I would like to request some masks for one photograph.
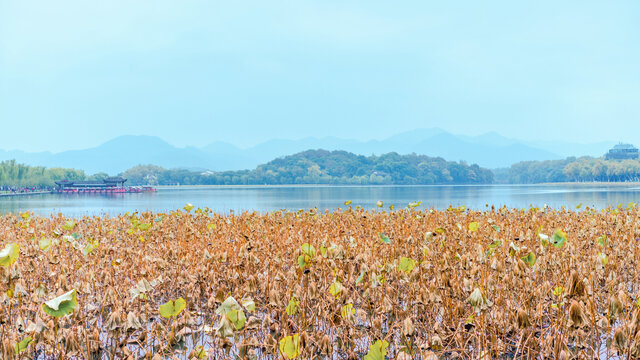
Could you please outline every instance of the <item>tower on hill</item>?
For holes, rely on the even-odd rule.
[[[614,160],[635,159],[639,159],[639,152],[637,148],[630,144],[619,143],[609,150],[605,155],[605,160]]]

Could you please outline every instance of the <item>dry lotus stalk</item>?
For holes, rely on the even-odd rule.
[[[110,217],[67,218],[60,216],[9,215],[0,217],[0,250],[3,255],[0,271],[0,321],[3,331],[2,356],[45,354],[50,358],[70,357],[83,358],[180,358],[190,355],[197,358],[231,359],[239,354],[245,359],[306,358],[323,355],[332,360],[385,353],[385,358],[433,358],[514,357],[515,345],[530,358],[594,357],[605,346],[608,333],[611,348],[636,358],[640,351],[640,314],[637,289],[628,287],[640,278],[640,262],[636,261],[640,234],[640,214],[635,204],[605,211],[495,208],[479,211],[457,208],[443,211],[411,209],[391,211],[352,209],[323,213],[315,210],[279,211],[263,214],[248,212],[226,215],[195,208],[163,213],[139,212]],[[43,310],[43,303],[76,289],[78,306],[57,319]],[[241,299],[229,307],[222,306],[228,298]]]

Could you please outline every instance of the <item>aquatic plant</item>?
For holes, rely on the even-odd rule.
[[[640,213],[636,204],[597,211],[588,207],[572,210],[494,208],[481,212],[460,206],[443,211],[424,209],[416,202],[401,210],[364,210],[358,206],[322,213],[316,209],[223,215],[190,205],[168,213],[141,213],[69,219],[62,216],[40,217],[28,213],[0,217],[0,353],[4,359],[86,358],[308,359],[567,358],[639,358],[640,349]]]

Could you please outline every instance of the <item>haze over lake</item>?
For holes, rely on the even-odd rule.
[[[351,199],[353,208],[358,205],[368,209],[376,208],[376,202],[382,200],[386,211],[392,203],[396,209],[405,208],[409,202],[422,201],[421,209],[427,208],[444,209],[450,206],[464,205],[469,208],[481,210],[491,205],[521,208],[549,206],[553,208],[565,207],[572,210],[579,204],[599,208],[614,207],[622,203],[623,205],[640,200],[640,184],[552,184],[548,185],[495,185],[473,186],[255,186],[175,187],[161,188],[155,193],[104,195],[64,195],[58,194],[36,195],[0,198],[0,212],[4,214],[29,211],[46,216],[59,213],[69,216],[98,215],[105,214],[113,215],[136,211],[165,212],[181,208],[188,202],[197,207],[208,207],[219,213],[250,211],[267,212],[281,209],[294,210],[316,208],[322,211],[348,207],[343,203]]]

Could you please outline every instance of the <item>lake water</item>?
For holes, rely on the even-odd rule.
[[[75,195],[53,194],[10,197],[0,197],[0,213],[16,213],[28,210],[40,215],[63,213],[68,216],[75,216],[108,214],[113,215],[126,212],[151,210],[157,212],[164,212],[181,208],[188,202],[198,207],[208,207],[219,213],[239,212],[243,210],[264,212],[281,209],[296,210],[316,207],[320,210],[343,208],[345,200],[352,200],[352,206],[360,205],[366,208],[375,208],[377,200],[383,200],[385,208],[394,203],[396,209],[406,207],[409,202],[422,201],[422,208],[444,209],[451,205],[456,206],[465,205],[470,208],[482,210],[491,205],[522,208],[547,206],[574,208],[578,204],[599,208],[640,201],[640,184],[553,184],[549,185],[498,185],[476,186],[247,186],[187,187],[161,188],[155,193],[101,195]]]

